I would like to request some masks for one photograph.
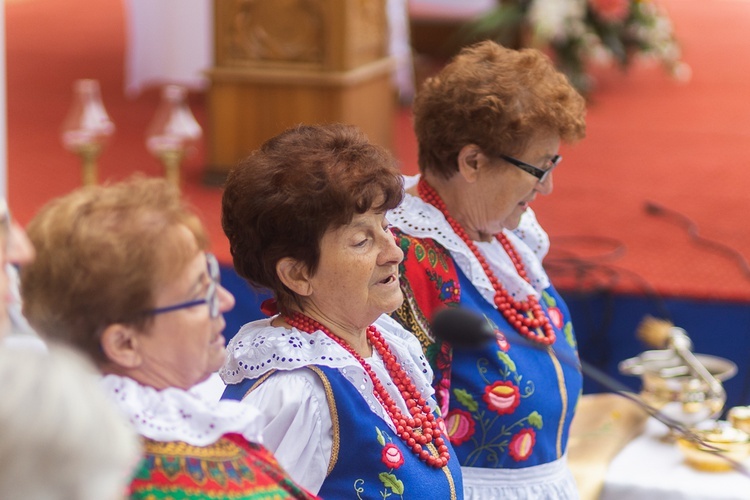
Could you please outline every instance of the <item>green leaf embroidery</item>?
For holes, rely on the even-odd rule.
[[[386,442],[384,437],[382,433],[379,428],[376,427],[377,435],[377,439],[381,446],[385,446]]]
[[[571,322],[567,322],[564,327],[564,332],[567,343],[572,347],[575,348],[575,340],[573,336],[573,329],[572,324]]]
[[[420,262],[424,259],[425,255],[425,248],[420,245],[416,245],[414,250],[416,258]]]
[[[516,370],[516,366],[514,362],[505,352],[501,351],[497,351],[498,358],[513,372],[517,371]]]
[[[542,291],[542,297],[545,301],[548,307],[554,307],[556,306],[556,302],[555,298],[550,295],[545,291]]]
[[[542,417],[537,411],[533,411],[528,417],[528,420],[529,424],[537,428],[537,429],[541,429],[543,426],[543,422]]]
[[[428,260],[433,269],[436,267],[438,257],[436,252],[432,249],[430,249],[427,254],[428,256]]]
[[[398,480],[396,476],[390,473],[383,472],[379,474],[379,478],[386,487],[391,489],[394,493],[399,495],[403,495],[404,491],[404,486],[402,481]]]
[[[453,392],[459,402],[463,405],[471,412],[475,412],[478,408],[478,404],[468,392],[462,389],[455,389]]]

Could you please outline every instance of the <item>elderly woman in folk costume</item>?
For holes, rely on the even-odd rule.
[[[122,500],[140,453],[140,446],[135,432],[101,390],[95,377],[95,368],[77,352],[59,345],[45,345],[29,329],[20,313],[16,267],[33,261],[34,250],[24,231],[11,217],[4,200],[0,199],[0,294],[4,299],[0,307],[0,441],[0,498],[14,499],[19,498],[59,500],[74,498],[82,500]]]
[[[259,441],[263,422],[257,409],[232,402],[206,402],[190,389],[221,367],[226,355],[222,331],[225,324],[222,314],[234,306],[234,297],[220,285],[218,262],[208,251],[205,231],[197,216],[181,201],[178,189],[161,179],[135,179],[121,184],[83,188],[49,203],[32,221],[27,229],[38,254],[35,261],[22,269],[21,278],[25,315],[42,337],[68,342],[88,355],[103,373],[102,387],[139,433],[144,443],[144,457],[130,484],[130,498],[205,498],[220,499],[253,498],[273,499],[286,498],[308,499],[313,497],[293,482]]]
[[[402,304],[397,271],[403,255],[394,240],[385,217],[386,210],[396,207],[402,198],[402,180],[392,158],[381,148],[370,144],[358,129],[342,125],[295,127],[269,140],[230,173],[223,199],[222,218],[237,272],[252,285],[272,292],[275,299],[264,308],[272,317],[246,324],[228,344],[230,358],[220,373],[229,386],[224,396],[243,400],[261,409],[267,418],[264,441],[295,480],[325,498],[381,499],[391,495],[407,499],[439,498],[448,500],[462,497],[462,484],[458,463],[448,441],[432,395],[432,373],[416,339],[386,315]]]
[[[467,498],[576,498],[576,487],[565,461],[568,431],[582,385],[575,338],[565,303],[551,284],[541,262],[550,245],[530,206],[536,196],[551,194],[553,170],[561,164],[560,142],[572,142],[585,136],[585,102],[543,54],[532,49],[513,51],[487,40],[462,50],[444,69],[424,83],[414,101],[414,124],[419,147],[420,176],[407,179],[405,201],[387,215],[405,257],[401,265],[401,286],[406,299],[394,316],[419,338],[435,369],[434,386],[445,416],[450,438],[461,461]],[[455,348],[435,337],[431,322],[437,310],[456,306],[480,313],[495,332],[495,341],[474,349]]]

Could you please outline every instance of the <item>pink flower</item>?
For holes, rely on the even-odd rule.
[[[445,424],[447,428],[447,434],[452,444],[457,446],[469,440],[475,431],[475,423],[469,412],[458,409],[454,409],[449,413],[445,419]]]
[[[404,459],[402,454],[398,447],[391,443],[385,445],[382,451],[381,460],[388,468],[394,469],[398,469],[404,463]]]
[[[508,352],[510,345],[507,340],[504,334],[497,329],[495,329],[496,342],[500,350],[504,352]]]
[[[498,381],[489,386],[485,387],[485,393],[482,398],[487,404],[490,409],[501,415],[506,414],[511,414],[520,403],[520,391],[511,381]]]
[[[532,452],[535,444],[535,430],[528,428],[520,431],[514,435],[509,444],[509,453],[514,460],[518,462],[528,459]]]
[[[609,22],[622,22],[627,18],[630,12],[630,0],[588,0],[589,4],[596,15],[603,20]]]
[[[440,413],[444,415],[448,412],[450,399],[450,394],[449,390],[450,386],[448,379],[442,379],[438,382],[438,386],[436,389],[436,393],[435,397],[440,407]]]
[[[562,329],[563,325],[563,317],[561,311],[556,307],[550,307],[547,311],[547,315],[554,326],[558,329]]]

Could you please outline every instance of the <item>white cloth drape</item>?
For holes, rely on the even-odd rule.
[[[213,59],[213,0],[126,0],[124,4],[126,24],[125,91],[127,95],[136,96],[148,86],[158,86],[166,84],[179,84],[194,90],[204,90],[209,82],[203,72],[211,67]]]

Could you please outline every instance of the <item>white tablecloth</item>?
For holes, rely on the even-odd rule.
[[[750,500],[750,478],[735,472],[701,472],[687,465],[682,454],[675,443],[664,442],[659,439],[666,434],[666,426],[653,419],[648,419],[643,433],[627,445],[615,458],[609,466],[600,500],[647,500],[651,499],[668,500],[686,499],[695,500]]]

